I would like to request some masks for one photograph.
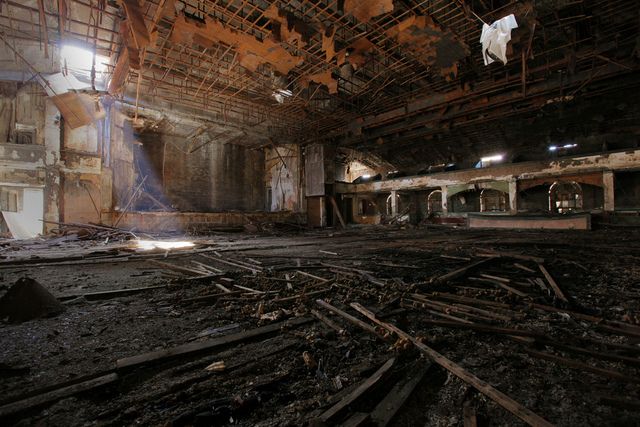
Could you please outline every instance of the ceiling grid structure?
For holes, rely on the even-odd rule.
[[[367,1],[365,11],[355,9],[357,2],[302,0],[268,2],[260,0],[159,0],[145,1],[65,0],[44,2],[45,19],[41,20],[38,1],[6,1],[0,11],[0,29],[6,36],[43,43],[43,21],[48,40],[55,45],[78,40],[111,58],[109,72],[116,74],[118,60],[127,49],[133,56],[138,47],[140,64],[133,58],[114,97],[202,112],[215,120],[284,142],[309,143],[332,143],[355,149],[383,153],[407,149],[410,155],[454,151],[457,144],[467,150],[491,135],[493,125],[517,116],[532,120],[550,105],[570,104],[575,97],[593,98],[609,90],[598,82],[613,82],[606,87],[615,92],[637,87],[640,18],[635,0],[532,1],[474,0]],[[513,12],[519,24],[508,47],[508,62],[484,65],[479,41],[483,22],[490,23]],[[127,35],[135,23],[130,10],[139,10],[150,41],[139,47]],[[428,151],[433,143],[449,147]],[[495,145],[504,148],[506,140]]]

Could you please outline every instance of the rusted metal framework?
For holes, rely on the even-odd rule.
[[[486,122],[533,112],[548,104],[567,102],[590,86],[589,96],[603,96],[613,85],[601,82],[630,73],[634,78],[619,81],[618,88],[637,88],[638,35],[640,22],[636,0],[516,1],[494,0],[450,0],[342,1],[296,0],[272,2],[257,0],[157,0],[138,2],[134,0],[57,0],[19,1],[7,0],[0,2],[0,30],[8,36],[56,44],[69,39],[79,39],[112,58],[112,70],[129,46],[129,29],[136,38],[136,19],[129,7],[137,6],[151,39],[139,52],[139,65],[126,67],[124,81],[129,94],[203,111],[225,121],[234,122],[246,128],[265,128],[270,137],[301,141],[336,141],[359,148],[416,144],[429,140],[455,142],[461,138],[482,139],[487,135]],[[479,41],[483,22],[491,22],[513,12],[521,23],[510,45],[509,63],[484,66]],[[278,72],[277,61],[263,61],[248,67],[243,60],[242,43],[251,45],[273,39],[290,56],[301,60],[286,73]],[[237,43],[176,36],[178,22],[189,31],[216,22],[241,40]],[[461,49],[465,54],[453,59],[451,73],[439,59],[453,49]],[[426,16],[423,28],[416,24],[399,36],[408,20]],[[352,8],[365,3],[371,16],[364,17]],[[275,37],[277,28],[285,28],[290,37]],[[285,93],[278,103],[273,93]]]

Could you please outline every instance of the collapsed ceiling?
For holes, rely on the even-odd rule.
[[[549,140],[584,137],[586,132],[619,133],[619,128],[579,101],[611,99],[627,134],[638,135],[637,119],[640,114],[637,102],[625,95],[639,86],[638,71],[640,17],[636,0],[520,1],[488,0],[352,0],[330,1],[299,0],[272,2],[256,0],[157,0],[141,2],[134,0],[58,0],[6,1],[0,3],[0,27],[5,36],[42,42],[79,40],[109,58],[109,95],[150,106],[196,112],[208,120],[233,126],[258,144],[269,138],[284,142],[335,143],[348,148],[374,152],[405,169],[418,169],[442,162],[459,162],[498,150],[511,153],[511,158],[543,152]],[[508,62],[484,65],[479,41],[483,23],[490,23],[512,13],[518,23],[507,49]]]

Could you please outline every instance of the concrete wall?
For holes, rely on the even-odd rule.
[[[46,186],[54,190],[57,183],[55,169],[59,160],[57,156],[51,156],[45,143],[45,129],[47,105],[46,95],[39,85],[34,83],[0,82],[0,187],[6,191],[11,190],[18,198],[18,212],[5,212],[3,221],[9,222],[15,232],[23,238],[41,233],[45,230],[43,220],[55,217],[57,206],[49,204],[47,199],[56,197],[55,191],[44,191]],[[7,227],[6,222],[2,228]]]
[[[253,211],[264,209],[264,154],[262,150],[254,150],[238,144],[210,142],[205,146],[190,153],[188,141],[182,136],[153,133],[146,133],[139,135],[135,135],[136,143],[134,160],[136,168],[146,177],[145,187],[153,191],[154,196],[178,211],[205,212],[216,212],[228,210]]]
[[[271,213],[259,212],[242,213],[238,212],[223,212],[215,213],[193,212],[126,212],[120,220],[119,227],[127,229],[135,229],[136,231],[153,233],[158,232],[175,233],[198,232],[206,232],[213,229],[239,227],[252,223],[257,224],[273,222],[284,222],[299,223],[299,218],[296,214],[289,212],[275,212]],[[115,221],[120,217],[120,213],[114,212],[110,221]]]
[[[265,196],[270,190],[271,198],[268,202],[267,210],[272,211],[280,211],[284,210],[295,211],[302,211],[302,206],[301,202],[302,192],[300,147],[296,145],[280,145],[276,147],[270,147],[265,149]]]

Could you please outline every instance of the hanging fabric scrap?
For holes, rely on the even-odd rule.
[[[507,64],[506,48],[508,43],[511,39],[511,30],[518,27],[514,14],[510,14],[494,22],[490,25],[485,23],[483,26],[480,42],[482,45],[483,56],[485,65],[489,65],[495,61],[500,61],[504,64]]]

